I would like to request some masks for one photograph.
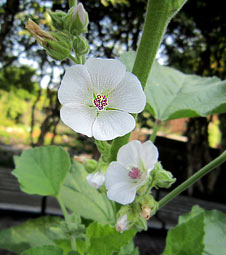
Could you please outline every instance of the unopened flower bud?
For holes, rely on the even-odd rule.
[[[88,54],[89,50],[89,46],[88,42],[85,37],[81,36],[80,36],[73,38],[73,48],[76,54],[80,56]]]
[[[147,220],[149,220],[149,219],[151,215],[151,208],[147,206],[143,206],[141,211],[140,216]]]
[[[38,24],[37,24],[33,21],[30,19],[29,19],[26,25],[26,29],[31,33],[42,47],[44,47],[48,45],[47,41],[46,40],[52,41],[56,41],[56,39],[49,33],[41,29]]]
[[[70,40],[64,33],[60,32],[51,32],[51,35],[57,40],[55,41],[51,41],[47,40],[48,45],[45,48],[49,56],[50,56],[54,59],[59,60],[63,60],[67,58],[70,54],[71,53],[72,47]]]
[[[101,186],[102,186],[105,180],[105,178],[104,174],[100,171],[95,173],[89,174],[88,174],[86,178],[88,183],[93,187],[97,189]]]
[[[63,19],[65,16],[67,14],[62,11],[57,10],[56,12],[49,12],[50,18],[51,16],[52,24],[57,30],[62,31],[64,30],[64,21]]]
[[[124,232],[124,231],[129,229],[128,215],[127,214],[123,214],[125,215],[120,216],[117,221],[116,226],[116,230],[121,233]]]
[[[162,163],[158,162],[152,174],[153,176],[154,181],[154,185],[157,189],[158,187],[163,188],[169,188],[176,180],[176,178],[173,178],[173,177],[172,173],[163,169],[161,164]]]
[[[47,52],[47,54],[53,58],[53,59],[60,60],[66,59],[70,54],[72,47],[71,43],[69,39],[64,33],[60,32],[47,32],[42,30],[36,23],[31,20],[30,19],[26,25],[26,27],[31,33],[42,47],[44,47]]]
[[[67,14],[64,19],[64,23],[65,27],[72,35],[76,35],[77,36],[83,33],[87,32],[87,29],[89,21],[88,14],[85,10],[81,2],[78,5],[71,8]]]

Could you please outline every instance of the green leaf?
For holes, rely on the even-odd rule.
[[[97,221],[102,224],[113,223],[115,220],[114,211],[111,203],[105,194],[101,193],[97,190],[89,185],[86,179],[87,173],[83,165],[77,162],[74,162],[70,171],[67,176],[64,184],[61,190],[60,195],[64,203],[67,208],[85,218],[90,219]]]
[[[213,255],[217,254],[218,255],[225,255],[226,253],[226,214],[224,214],[216,210],[212,210],[214,211],[208,211],[206,212],[205,223],[205,239],[204,237],[205,245],[204,254]]]
[[[162,66],[156,62],[154,63],[145,88],[145,92],[147,99],[146,109],[157,119],[163,120],[167,120],[188,117],[206,116],[210,114],[226,112],[226,81],[222,81],[215,77],[206,78],[195,75],[187,75],[175,69],[166,66]],[[121,55],[120,59],[126,66],[128,71],[131,71],[136,56],[134,52],[130,51]]]
[[[205,78],[195,75],[187,75],[170,67],[162,66],[155,62],[151,71],[145,90],[149,111],[153,114],[156,119],[167,120],[188,117],[206,116],[210,114],[226,112],[226,81],[222,81],[215,77]]]
[[[133,229],[129,230],[122,233],[117,232],[114,227],[113,227],[109,225],[101,225],[96,222],[92,222],[89,226],[86,231],[87,254],[92,255],[110,255],[114,253],[112,252],[119,252],[121,248],[122,247],[130,242],[136,233],[137,232]]]
[[[42,246],[40,247],[31,248],[27,250],[25,250],[25,251],[20,254],[22,255],[63,255],[63,251],[59,248],[55,246]]]
[[[70,167],[70,158],[67,152],[63,148],[55,146],[46,146],[44,147],[38,147],[24,151],[20,157],[15,157],[16,168],[13,173],[18,179],[21,189],[25,192],[29,194],[36,194],[46,196],[46,195],[53,196],[57,196],[63,183],[65,177]]]
[[[126,65],[126,69],[128,72],[132,72],[133,67],[136,56],[136,52],[134,51],[128,51],[124,53],[120,56],[119,60],[120,58],[120,61]]]
[[[23,252],[23,251],[32,247],[48,245],[55,246],[57,241],[65,239],[65,237],[59,233],[56,233],[51,230],[51,227],[60,225],[62,219],[58,217],[53,217],[47,216],[49,217],[44,217],[36,219],[29,220],[23,224],[0,231],[0,247],[9,251],[19,253]]]
[[[119,253],[117,254],[120,255],[139,255],[139,250],[136,248],[134,248],[134,244],[133,240],[126,245],[122,246]]]
[[[206,211],[198,206],[194,206],[191,211],[187,214],[179,217],[179,222],[177,226],[169,231],[167,237],[166,243],[166,247],[163,254],[166,255],[198,255],[196,254],[222,255],[226,254],[226,215],[218,211],[214,210],[210,211]]]

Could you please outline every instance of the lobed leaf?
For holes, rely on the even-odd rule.
[[[24,151],[21,156],[14,159],[16,167],[12,173],[16,176],[20,184],[21,189],[25,192],[29,194],[36,194],[46,196],[57,196],[63,183],[65,177],[70,167],[70,158],[67,152],[63,148],[55,146],[47,146],[43,147],[38,147]]]
[[[106,255],[106,254],[110,255],[114,253],[115,252],[119,252],[122,247],[129,244],[136,233],[136,230],[133,229],[120,233],[115,230],[115,228],[109,225],[101,225],[96,222],[92,222],[89,226],[86,231],[87,254],[92,255]],[[136,249],[135,252],[131,254],[136,254]]]
[[[179,221],[177,226],[171,229],[168,233],[166,243],[166,247],[163,254],[166,255],[182,255],[213,254],[223,255],[226,254],[226,215],[218,211],[214,210],[210,211],[206,211],[198,206],[194,206],[191,211],[187,214],[179,217]]]
[[[19,255],[63,255],[63,251],[59,248],[55,246],[41,246],[39,247],[31,248],[27,250],[26,250]]]
[[[78,162],[74,162],[71,169],[66,178],[63,186],[61,190],[60,195],[62,198],[66,207],[72,211],[87,219],[91,219],[103,224],[112,223],[115,221],[114,211],[111,203],[105,194],[101,193],[97,190],[89,185],[86,179],[87,173],[84,166]]]
[[[42,246],[46,245],[51,246],[55,246],[58,241],[66,238],[60,233],[56,233],[51,230],[51,227],[59,225],[63,220],[58,217],[53,217],[47,216],[49,217],[43,217],[36,219],[29,220],[24,223],[23,224],[6,229],[0,231],[0,248],[8,250],[12,252],[20,253],[27,249],[38,246]]]
[[[208,78],[195,75],[187,75],[173,68],[161,65],[155,62],[149,75],[145,90],[147,101],[146,109],[156,118],[164,121],[166,120],[190,117],[206,116],[210,114],[214,114],[226,112],[226,81],[222,81],[216,77],[210,77]],[[136,54],[132,52],[127,52],[121,55],[120,60],[127,66],[127,70],[131,72]]]

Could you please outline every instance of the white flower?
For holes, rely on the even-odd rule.
[[[131,203],[135,198],[137,190],[146,182],[151,170],[153,170],[154,166],[157,161],[158,157],[158,151],[155,145],[150,141],[148,141],[142,144],[140,141],[134,140],[123,146],[119,150],[117,156],[117,162],[111,162],[106,172],[106,176],[105,180],[106,186],[108,190],[107,194],[109,199],[117,202],[124,205]]]
[[[97,189],[101,186],[102,186],[105,180],[105,175],[100,171],[95,173],[89,174],[88,174],[86,178],[88,183],[93,187]]]
[[[94,136],[95,139],[100,140],[111,140],[117,137],[125,135],[134,129],[135,125],[135,119],[128,113],[139,113],[144,109],[146,102],[146,98],[141,85],[136,76],[126,71],[126,67],[118,60],[110,59],[102,59],[94,58],[89,60],[83,65],[74,65],[67,70],[62,81],[58,94],[59,100],[63,106],[60,113],[63,122],[75,131],[86,135],[90,137]]]
[[[125,215],[124,215],[120,217],[119,218],[117,221],[116,226],[116,230],[121,233],[125,231],[126,229],[127,231],[129,227],[128,216],[126,213]]]

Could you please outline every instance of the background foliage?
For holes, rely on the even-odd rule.
[[[0,140],[5,143],[25,143],[33,146],[53,143],[67,144],[75,148],[77,153],[82,152],[84,143],[86,151],[92,152],[94,147],[89,145],[89,140],[81,135],[76,135],[68,128],[60,125],[59,112],[60,106],[57,99],[56,90],[59,85],[62,75],[69,64],[67,60],[61,64],[47,56],[41,48],[25,29],[25,24],[29,17],[46,29],[51,31],[52,27],[47,12],[51,10],[68,10],[67,0],[43,1],[33,0],[29,1],[13,0],[5,0],[0,2],[0,23],[1,27],[0,36],[0,107],[1,111]],[[226,73],[225,68],[226,40],[225,31],[226,21],[223,14],[223,5],[220,0],[216,2],[206,1],[206,2],[190,0],[174,18],[167,29],[166,34],[160,48],[161,61],[186,73],[207,76],[215,75],[225,80]],[[90,56],[113,57],[118,56],[123,52],[129,50],[136,50],[144,20],[146,4],[145,0],[126,1],[122,0],[117,1],[109,0],[91,0],[83,2],[89,14],[90,21],[89,32],[86,36],[90,44]],[[212,157],[209,147],[209,142],[223,150],[226,145],[225,137],[226,123],[225,114],[219,116],[190,119],[187,123],[186,135],[189,141],[187,148],[187,176],[191,175],[193,171],[210,161]],[[207,178],[195,188],[190,189],[190,194],[196,190],[203,193],[210,192],[216,184],[218,172]],[[150,113],[146,112],[138,117],[139,121],[138,126],[152,128],[153,120]]]

